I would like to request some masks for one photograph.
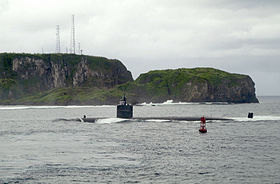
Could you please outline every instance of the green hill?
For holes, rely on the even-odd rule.
[[[68,54],[27,54],[3,53],[0,56],[0,95],[1,103],[19,103],[21,99],[25,98],[28,96],[36,96],[42,93],[52,93],[52,92],[60,89],[85,88],[108,89],[115,87],[117,85],[125,83],[129,81],[133,81],[131,74],[121,62],[115,59],[109,59],[102,57]],[[63,101],[59,100],[59,104]],[[52,103],[56,104],[56,101]],[[67,100],[64,104],[68,102]]]
[[[134,83],[124,84],[121,87],[125,88],[132,96],[133,101],[140,102],[163,102],[171,99],[177,102],[218,102],[243,103],[258,102],[255,93],[254,83],[250,77],[246,75],[236,74],[230,73],[212,68],[196,68],[190,69],[180,68],[182,69],[168,70],[157,70],[142,74],[138,77]]]
[[[133,82],[131,74],[121,62],[117,60],[112,60],[102,57],[84,56],[69,54],[10,54],[4,53],[0,55],[0,92],[1,104],[17,104],[56,105],[99,104],[116,104],[125,91],[130,103],[155,102],[163,102],[171,99],[177,102],[218,102],[241,103],[254,103],[258,102],[255,93],[254,83],[250,77],[246,75],[234,74],[212,68],[201,68],[165,70],[157,70],[142,74]]]

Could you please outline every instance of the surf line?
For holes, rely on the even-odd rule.
[[[150,120],[160,120],[177,121],[200,121],[201,119],[201,117],[133,117],[128,119],[131,120],[137,121],[137,120],[141,121]],[[107,119],[103,117],[97,117],[95,118],[78,118],[77,120],[81,122],[89,122],[94,123],[98,120],[103,119]],[[228,120],[232,120],[233,119],[224,118],[206,117],[204,117],[208,120],[224,120],[224,121]],[[127,118],[119,118],[122,119],[126,119],[127,121]]]

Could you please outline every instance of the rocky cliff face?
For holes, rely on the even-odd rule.
[[[182,94],[181,98],[176,98],[176,100],[180,100],[188,102],[199,102],[203,101],[210,102],[219,102],[242,103],[257,103],[258,101],[255,95],[254,81],[247,75],[244,79],[234,79],[237,85],[231,85],[231,81],[227,79],[222,79],[221,83],[216,85],[211,84],[209,81],[203,81],[199,82],[191,81],[185,84],[182,90]]]
[[[134,93],[138,93],[143,95],[136,95],[132,97],[134,101],[139,102],[161,102],[171,99],[178,102],[218,102],[241,103],[258,103],[258,99],[256,97],[254,83],[250,77],[246,75],[234,74],[211,68],[196,68],[192,69],[183,69],[171,70],[153,71],[140,75],[136,81],[137,85],[131,89]]]
[[[117,60],[110,60],[102,57],[84,56],[69,54],[9,54],[5,53],[0,55],[0,104],[28,104],[71,105],[80,104],[116,104],[125,91],[130,103],[155,102],[163,102],[171,99],[177,102],[218,102],[241,103],[257,103],[258,99],[256,97],[254,83],[250,77],[246,75],[234,74],[211,68],[202,68],[167,70],[157,70],[142,74],[133,82],[131,74],[121,62]]]
[[[8,90],[9,98],[14,98],[55,88],[72,87],[86,87],[107,88],[111,88],[117,85],[133,80],[131,74],[121,62],[117,60],[111,60],[100,57],[84,56],[65,54],[47,54],[43,55],[13,54],[6,54],[0,58],[0,65],[2,65],[0,79],[10,79],[16,82],[7,88],[4,89],[2,84],[2,94],[3,96]]]

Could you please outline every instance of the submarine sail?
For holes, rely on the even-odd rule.
[[[117,118],[132,118],[133,116],[133,106],[129,104],[127,104],[125,94],[122,99],[120,101],[119,105],[117,105]]]

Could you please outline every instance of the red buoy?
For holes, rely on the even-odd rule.
[[[201,118],[201,126],[199,130],[200,133],[206,133],[207,132],[206,125],[206,120],[204,116],[202,117]]]

